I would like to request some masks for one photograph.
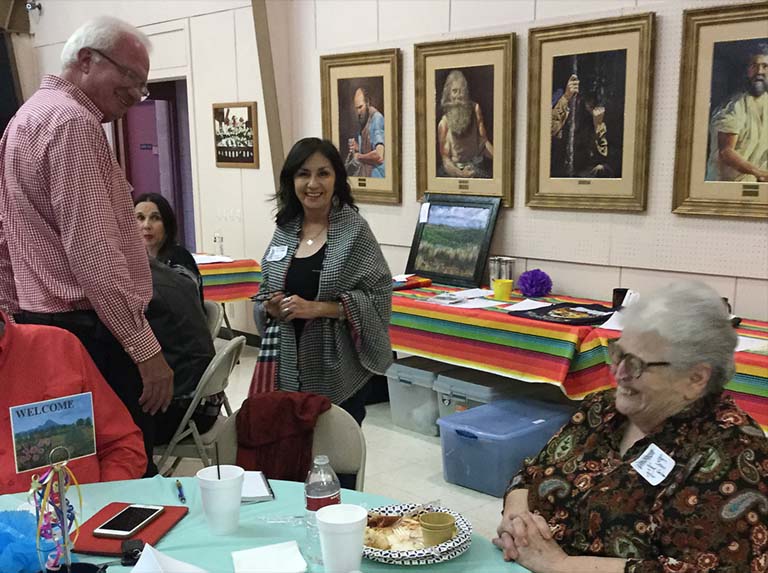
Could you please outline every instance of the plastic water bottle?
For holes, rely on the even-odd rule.
[[[317,565],[322,564],[322,556],[316,520],[316,513],[321,507],[340,503],[340,481],[331,467],[327,455],[317,455],[314,460],[313,465],[307,476],[305,483],[305,500],[306,512],[305,517],[306,539],[306,558],[312,563]]]

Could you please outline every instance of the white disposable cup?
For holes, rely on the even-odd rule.
[[[243,468],[232,465],[221,465],[219,468],[221,480],[218,476],[217,466],[205,467],[197,472],[197,479],[201,494],[203,509],[210,531],[216,535],[224,535],[233,534],[238,530],[244,473]]]
[[[336,504],[323,507],[317,511],[316,518],[319,534],[325,573],[350,573],[360,570],[362,556],[364,532],[367,521],[367,510],[360,506],[349,504]]]

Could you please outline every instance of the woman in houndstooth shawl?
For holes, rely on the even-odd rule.
[[[277,194],[277,228],[262,261],[262,300],[253,311],[262,333],[262,343],[250,394],[274,389],[311,392],[323,395],[348,411],[361,423],[364,416],[365,386],[372,375],[384,373],[393,360],[388,332],[391,309],[391,274],[374,235],[354,204],[342,159],[332,142],[306,137],[297,142],[289,153],[280,175],[280,188]]]

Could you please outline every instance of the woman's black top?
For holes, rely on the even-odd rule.
[[[323,265],[327,244],[324,244],[317,252],[310,256],[301,258],[294,257],[287,272],[286,279],[286,293],[292,295],[297,295],[306,300],[312,301],[316,299],[318,294],[320,273]],[[297,343],[307,319],[294,319],[293,323],[296,335]]]

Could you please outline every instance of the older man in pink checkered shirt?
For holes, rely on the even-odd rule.
[[[137,29],[115,18],[101,17],[86,23],[71,36],[62,51],[62,74],[44,76],[39,90],[19,109],[0,142],[0,308],[22,322],[60,326],[78,335],[104,376],[128,408],[143,433],[149,461],[147,474],[157,471],[151,461],[154,429],[153,414],[166,409],[171,399],[173,375],[143,314],[153,292],[146,251],[136,228],[131,197],[131,187],[110,148],[101,124],[121,118],[129,108],[148,96],[146,81],[149,69],[148,38]]]

